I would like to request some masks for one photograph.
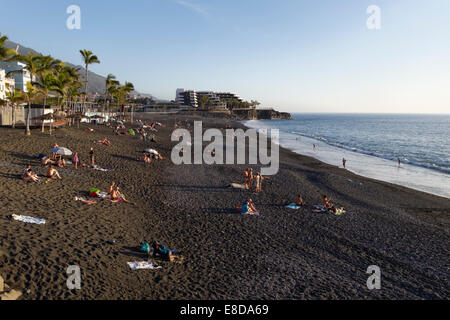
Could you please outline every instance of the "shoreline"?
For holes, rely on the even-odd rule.
[[[307,136],[301,136],[303,144],[302,147],[305,147],[305,140],[312,145],[314,142],[321,150],[320,146],[325,145],[327,149],[325,153],[329,156],[323,156],[323,153],[313,153],[300,150],[300,145],[297,140],[295,144],[289,145],[289,142],[293,143],[293,141],[284,139],[284,143],[280,141],[280,146],[297,154],[315,159],[332,166],[343,169],[340,165],[336,165],[344,156],[347,160],[347,164],[357,165],[346,169],[346,170],[359,176],[405,187],[414,190],[450,199],[450,191],[443,188],[436,187],[434,182],[438,180],[441,181],[441,185],[446,185],[445,180],[449,180],[450,176],[444,172],[428,168],[407,163],[403,163],[401,168],[395,165],[395,161],[367,154],[361,153],[327,144],[319,139],[315,139]],[[430,181],[424,181],[430,175],[434,176],[434,180]],[[282,132],[286,137],[295,135],[288,132]],[[242,124],[248,128],[256,128],[244,123]],[[407,169],[406,173],[399,175],[400,171]],[[367,162],[370,162],[374,167],[367,167]],[[264,123],[264,127],[270,126],[270,124]],[[419,185],[416,181],[422,181]],[[380,172],[380,168],[384,170]]]
[[[259,194],[226,188],[233,181],[241,184],[243,165],[208,165],[176,166],[167,160],[146,165],[134,160],[149,143],[143,143],[135,137],[112,136],[112,130],[101,126],[92,126],[97,132],[89,133],[82,124],[80,131],[74,128],[57,129],[52,137],[34,131],[31,137],[22,136],[18,130],[0,128],[0,178],[4,209],[0,219],[0,253],[0,273],[10,285],[24,291],[24,299],[251,299],[449,299],[450,291],[445,284],[449,276],[448,247],[450,224],[450,200],[422,192],[360,176],[280,147],[280,173],[264,183],[263,192]],[[25,183],[16,177],[29,161],[41,175],[35,157],[56,142],[80,153],[83,162],[92,142],[106,136],[114,145],[108,148],[96,145],[98,164],[114,170],[107,173],[86,169],[76,171],[72,168],[61,169],[63,180],[41,185]],[[160,262],[162,269],[131,271],[125,263],[147,258],[136,250],[139,241],[157,239],[170,248],[180,249],[184,257],[183,265]],[[106,189],[111,181],[117,181],[125,194],[135,205],[99,202],[91,207],[72,200],[74,196],[83,195],[92,187]],[[320,204],[322,194],[327,194],[338,204],[346,207],[347,213],[342,216],[311,213],[311,206],[295,211],[283,207],[294,200],[299,192],[309,205]],[[167,157],[175,143],[169,142],[174,119],[179,117],[161,115],[150,118],[168,125],[157,134],[158,144],[149,144]],[[73,264],[80,265],[82,272],[82,291],[70,291],[65,286],[66,279],[65,268]],[[366,286],[367,268],[371,265],[379,265],[382,271],[382,290],[369,291]],[[262,214],[258,217],[246,217],[236,213],[232,210],[250,196]],[[7,216],[14,213],[29,215],[48,220],[45,227],[7,220]],[[202,119],[204,128],[216,127],[224,129],[228,122],[215,119]],[[239,122],[231,122],[234,128]]]

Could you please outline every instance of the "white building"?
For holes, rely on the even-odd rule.
[[[27,83],[32,81],[31,80],[31,76],[29,72],[29,71],[24,69],[25,65],[24,63],[14,61],[12,62],[0,61],[0,70],[4,70],[7,74],[12,71],[16,71],[15,72],[10,74],[9,77],[14,79],[15,83],[15,87],[22,90],[26,92],[27,90]]]
[[[0,99],[2,100],[6,100],[7,96],[6,95],[7,92],[11,92],[14,91],[15,85],[15,80],[6,76],[6,71],[1,69],[0,70]]]

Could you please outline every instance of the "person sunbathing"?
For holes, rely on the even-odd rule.
[[[111,146],[112,145],[110,141],[105,137],[103,140],[99,140],[98,142],[99,144],[103,144],[107,146]]]
[[[250,200],[246,201],[242,207],[242,214],[245,215],[250,215],[256,212],[257,212],[257,210],[252,200],[253,199],[248,199]]]
[[[158,241],[153,241],[152,244],[153,253],[153,257],[155,258],[159,256],[162,259],[168,260],[171,262],[180,257],[168,248],[166,248],[163,244],[156,242]]]
[[[337,208],[334,206],[333,206],[328,210],[335,214],[340,214],[345,213],[345,209],[344,207],[338,208]]]
[[[333,206],[330,201],[331,201],[331,198],[327,197],[329,196],[323,195],[323,206],[327,209],[329,209],[333,207]]]
[[[49,164],[54,164],[56,163],[47,156],[43,156],[45,157],[41,158],[41,162],[42,166],[47,166]]]
[[[62,156],[61,158],[60,156],[56,162],[56,165],[61,168],[61,167],[65,167],[66,166],[66,162],[63,158],[62,160]]]
[[[26,169],[24,171],[22,177],[23,180],[26,181],[40,182],[40,180],[38,176],[32,172],[31,165],[28,165]]]
[[[120,200],[126,203],[130,203],[121,192],[120,193],[119,187],[115,187],[111,193],[110,192],[111,199],[112,201],[116,201]]]
[[[47,172],[47,177],[51,179],[55,177],[56,177],[61,180],[62,179],[61,176],[60,176],[58,171],[54,168],[53,169],[53,165],[50,165],[49,170]]]
[[[108,193],[109,194],[111,195],[114,190],[115,186],[115,182],[112,182],[110,185]]]
[[[306,204],[303,200],[301,196],[302,195],[298,195],[298,196],[295,203],[297,206],[305,206]]]

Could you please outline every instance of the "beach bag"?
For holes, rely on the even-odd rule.
[[[89,196],[93,197],[97,196],[98,192],[99,194],[101,190],[100,190],[96,188],[91,188],[89,194]]]

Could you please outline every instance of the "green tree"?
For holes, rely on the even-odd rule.
[[[88,71],[89,65],[97,63],[99,65],[100,61],[96,55],[94,55],[92,51],[89,51],[85,49],[79,51],[82,57],[83,61],[85,65],[85,99],[84,99],[86,102],[88,95]]]
[[[16,108],[18,105],[20,103],[24,101],[24,97],[21,91],[22,90],[20,90],[16,88],[14,91],[7,91],[6,94],[8,100],[11,104],[12,108],[12,128],[15,128],[16,116],[15,114]]]
[[[32,135],[31,134],[30,126],[31,118],[31,105],[41,94],[38,89],[36,89],[29,81],[27,84],[27,91],[22,91],[22,93],[28,105],[28,109],[26,123],[26,127],[25,134],[28,136]]]
[[[198,101],[199,106],[201,110],[207,110],[212,104],[212,103],[209,97],[205,95],[201,95]]]
[[[1,36],[0,39],[0,61],[5,61],[12,60],[10,59],[17,55],[17,51],[13,49],[9,48],[5,48],[4,45],[7,39],[9,38],[6,36]]]

